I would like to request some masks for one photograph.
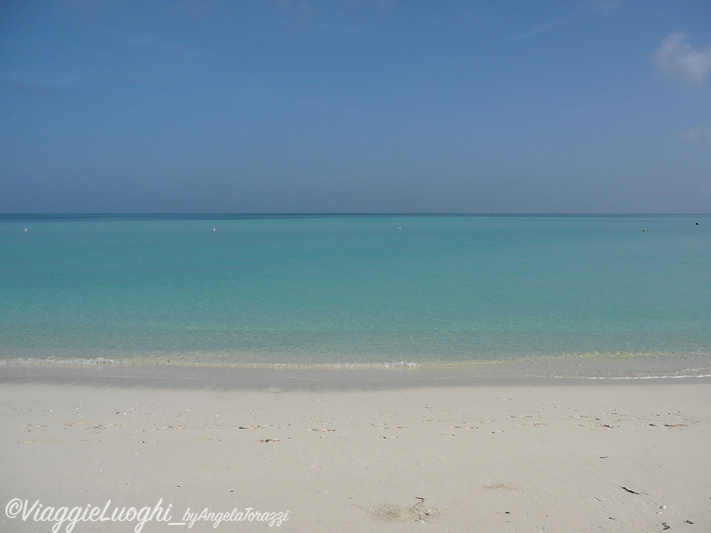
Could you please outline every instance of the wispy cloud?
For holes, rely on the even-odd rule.
[[[617,10],[618,0],[587,0],[585,9],[581,9],[566,16],[555,19],[536,26],[525,32],[521,33],[514,38],[515,41],[526,39],[539,34],[547,32],[574,22],[577,20],[596,13],[603,13],[609,15],[613,15]]]
[[[703,84],[711,71],[711,44],[700,50],[692,45],[688,36],[681,32],[674,32],[665,38],[652,58],[659,74],[672,80],[699,85]]]
[[[528,31],[518,35],[514,39],[515,41],[522,40],[567,24],[572,22],[589,14],[595,10],[593,9],[587,9],[582,11],[574,13],[565,17],[559,18],[537,26]]]

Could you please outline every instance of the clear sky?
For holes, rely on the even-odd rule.
[[[444,212],[711,213],[711,4],[710,0],[428,1],[404,0],[246,0],[222,1],[4,0],[0,5],[0,212]]]

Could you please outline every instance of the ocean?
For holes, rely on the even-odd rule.
[[[224,215],[0,215],[0,364],[156,364],[279,367],[400,367],[438,365],[522,365],[548,375],[584,373],[591,376],[705,375],[711,373],[711,216]]]

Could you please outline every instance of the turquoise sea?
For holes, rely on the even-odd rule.
[[[631,374],[646,375],[649,369],[675,375],[704,375],[711,370],[711,216],[627,216],[241,215],[119,215],[49,216],[1,215],[0,220],[0,362],[31,364],[88,363],[155,363],[246,366],[398,366],[440,364],[498,364],[504,362],[540,363],[551,375],[586,360],[587,367],[609,374],[616,364]]]

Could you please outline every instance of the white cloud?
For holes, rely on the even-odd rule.
[[[711,70],[711,44],[698,51],[691,43],[689,37],[681,32],[675,32],[666,37],[653,57],[653,61],[661,75],[679,81],[695,84],[703,84]]]

